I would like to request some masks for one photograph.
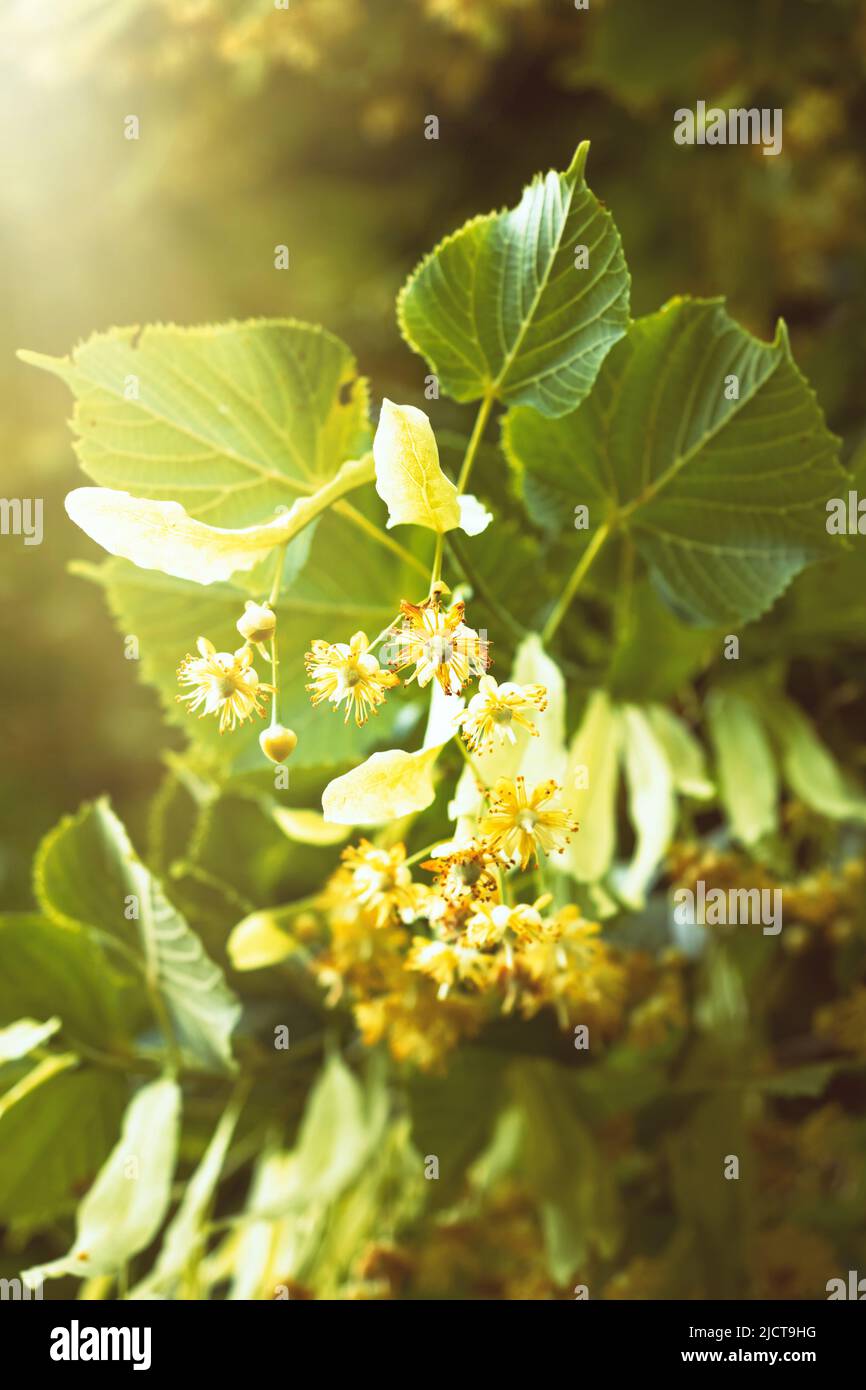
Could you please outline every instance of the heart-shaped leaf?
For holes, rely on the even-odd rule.
[[[588,394],[605,354],[622,335],[628,322],[629,278],[616,225],[585,184],[584,171],[589,145],[583,142],[566,172],[535,177],[515,209],[474,218],[443,242],[420,264],[401,291],[397,306],[400,328],[411,347],[427,359],[445,392],[463,403],[489,396],[509,404],[525,404],[553,417],[571,410]]]
[[[63,359],[22,351],[22,359],[62,377],[77,397],[71,425],[79,437],[75,449],[86,472],[101,486],[132,491],[136,496],[180,501],[190,515],[216,526],[240,527],[265,520],[295,496],[315,492],[346,460],[360,457],[369,447],[367,388],[346,345],[320,328],[287,319],[264,319],[187,329],[169,325],[117,329],[93,336]]]
[[[529,513],[545,526],[573,530],[574,506],[588,504],[592,527],[628,528],[670,606],[688,619],[705,624],[746,622],[762,614],[806,565],[839,547],[826,530],[826,500],[848,477],[837,460],[838,441],[827,430],[816,398],[794,363],[782,323],[772,344],[762,343],[736,324],[718,301],[674,300],[659,312],[635,322],[604,363],[591,397],[568,417],[552,421],[522,407],[508,412],[503,443],[518,476]]]

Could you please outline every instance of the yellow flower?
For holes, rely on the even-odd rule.
[[[474,948],[489,949],[500,944],[509,926],[512,909],[504,903],[482,904],[467,922],[464,935],[465,943]]]
[[[379,998],[360,1001],[355,1007],[355,1017],[364,1045],[371,1048],[384,1039],[395,1061],[402,1062],[410,1061],[425,1071],[442,1070],[447,1057],[462,1039],[478,1032],[484,1020],[484,1003],[479,998],[455,997],[440,999],[432,981],[414,973],[404,976],[409,987],[403,991],[393,991]]]
[[[177,697],[178,701],[188,703],[190,713],[203,706],[200,716],[219,713],[220,734],[255,715],[264,715],[263,697],[273,692],[273,685],[260,682],[252,665],[252,650],[247,646],[233,653],[217,652],[212,643],[200,636],[197,640],[198,657],[187,656],[178,668],[178,679],[181,685],[193,687],[188,693]]]
[[[546,806],[559,789],[555,781],[540,783],[528,797],[524,779],[520,775],[515,779],[499,778],[493,790],[491,804],[479,827],[479,835],[489,848],[503,853],[526,869],[533,859],[537,862],[539,849],[546,854],[562,852],[577,827],[566,811]]]
[[[523,904],[512,906],[484,903],[479,905],[476,911],[466,924],[464,940],[470,945],[481,948],[489,948],[503,941],[507,932],[511,932],[518,941],[524,942],[544,937],[545,925],[540,912],[552,902],[551,894],[547,894],[537,900],[533,905]]]
[[[421,937],[415,937],[407,961],[407,968],[417,970],[433,979],[439,986],[437,997],[444,1000],[455,981],[468,981],[482,988],[499,968],[494,958],[470,947]]]
[[[416,680],[423,689],[435,677],[446,694],[459,694],[464,684],[475,676],[485,672],[488,664],[487,646],[476,631],[463,624],[464,604],[458,601],[446,612],[440,608],[438,593],[418,606],[403,600],[400,606],[405,622],[392,643],[395,654],[392,664],[398,671],[414,663],[415,669],[408,681]]]
[[[357,846],[347,848],[342,855],[343,863],[350,872],[354,897],[376,928],[386,926],[396,914],[414,907],[420,886],[413,885],[410,869],[405,864],[405,846],[399,844],[390,849],[379,848],[363,838]]]
[[[516,743],[515,725],[536,736],[538,731],[528,714],[533,708],[543,712],[547,705],[547,692],[544,686],[538,684],[523,686],[509,682],[498,684],[491,676],[483,675],[479,682],[479,689],[457,721],[471,750],[481,750],[506,742]]]
[[[495,871],[495,862],[490,852],[474,840],[465,846],[448,854],[422,862],[421,867],[434,873],[437,880],[437,890],[448,903],[455,906],[461,906],[472,901],[485,901],[498,895],[498,883]]]
[[[314,640],[305,657],[306,670],[311,679],[307,686],[314,706],[327,698],[337,709],[344,700],[346,705],[345,722],[354,714],[356,724],[360,727],[385,699],[385,691],[400,683],[393,673],[381,669],[378,660],[368,651],[369,643],[365,633],[358,631],[348,643],[331,644],[319,639]]]
[[[524,1017],[533,1017],[542,1007],[553,1006],[563,1028],[576,1016],[583,1022],[594,1021],[605,1033],[619,1022],[626,989],[625,971],[606,945],[599,939],[599,925],[583,918],[575,905],[568,905],[547,921],[541,938],[524,942],[515,958],[520,984],[519,1008]]]

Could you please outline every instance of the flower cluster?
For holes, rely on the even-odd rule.
[[[277,720],[277,688],[276,615],[270,603],[262,604],[247,600],[243,613],[236,623],[237,630],[245,640],[244,645],[233,652],[218,652],[211,641],[204,637],[197,638],[198,657],[186,655],[177,672],[179,684],[190,689],[176,698],[187,705],[189,713],[201,709],[200,718],[210,714],[218,715],[220,733],[231,731],[254,716],[263,717],[267,696],[273,696],[270,725],[260,733],[259,742],[263,753],[272,763],[282,763],[290,756],[297,744],[296,734]],[[252,664],[254,647],[271,666],[273,679],[269,682],[260,681]],[[270,652],[266,651],[265,642],[270,644]]]
[[[528,1019],[548,1010],[563,1030],[586,1023],[600,1039],[622,1036],[637,1046],[654,1046],[686,1023],[680,962],[673,959],[657,964],[641,953],[621,954],[603,941],[598,924],[586,919],[575,905],[554,907],[550,893],[521,904],[505,902],[500,860],[489,846],[479,840],[419,864],[427,881],[416,881],[402,844],[385,847],[363,840],[346,850],[318,905],[326,924],[326,935],[312,955],[312,966],[331,1005],[350,1004],[365,1045],[386,1041],[395,1059],[435,1070],[462,1038],[473,1036],[491,1019],[512,1015]]]
[[[364,632],[355,633],[348,643],[332,643],[319,639],[313,640],[305,658],[311,702],[316,705],[326,699],[336,709],[345,704],[345,721],[352,715],[359,727],[379,709],[388,691],[401,683],[397,673],[413,667],[405,682],[425,688],[435,677],[445,694],[458,695],[468,681],[486,672],[488,661],[486,644],[477,632],[463,622],[465,606],[460,600],[447,609],[442,607],[443,585],[434,585],[430,596],[418,605],[402,600],[398,617],[371,643]],[[382,663],[372,652],[382,642]]]

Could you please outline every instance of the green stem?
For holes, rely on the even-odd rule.
[[[463,741],[462,737],[459,734],[455,736],[454,741],[458,747],[463,758],[472,772],[476,780],[485,791],[489,790],[489,783],[481,775],[474,760],[470,754]]]
[[[474,595],[484,603],[503,628],[507,628],[518,642],[528,635],[528,630],[503,607],[478,574],[463,547],[457,540],[455,532],[448,532],[445,537],[446,544],[464,577],[471,586]]]
[[[270,728],[275,728],[278,724],[279,678],[278,680],[279,660],[275,630],[271,637],[270,646],[271,682],[274,688],[272,696]],[[274,578],[268,600],[268,604],[272,609],[276,606],[279,596],[287,546],[282,546],[279,550]]]
[[[369,645],[368,651],[372,653],[382,640],[393,633],[399,624],[400,619],[398,617],[393,620],[384,628],[380,632]]]
[[[580,585],[598,553],[609,536],[611,529],[610,523],[604,523],[599,527],[574,569],[559,599],[553,609],[542,631],[541,638],[543,646],[548,646],[565,616]]]
[[[173,1076],[178,1074],[182,1067],[181,1056],[169,1014],[159,988],[158,973],[149,968],[146,975],[146,988],[153,1013],[165,1043],[169,1070]]]
[[[272,696],[270,728],[274,728],[279,724],[278,713],[279,684],[278,679],[279,658],[275,633],[270,640],[272,682],[274,689]]]
[[[436,541],[432,568],[430,580],[430,587],[429,591],[431,596],[433,595],[434,587],[441,581],[444,537],[443,533],[439,532],[436,537]]]
[[[631,603],[634,575],[634,548],[630,535],[626,534],[623,541],[620,569],[620,578],[616,609],[616,635],[621,641],[627,637],[631,620]]]
[[[171,866],[171,874],[173,879],[188,878],[220,894],[234,908],[247,916],[256,910],[256,904],[242,896],[233,886],[195,862],[190,860],[175,860]]]
[[[287,546],[287,543],[279,547],[276,567],[271,589],[267,602],[272,609],[276,604],[279,596]]]
[[[432,842],[423,849],[418,851],[404,861],[404,865],[407,867],[411,866],[430,855],[437,846],[443,843],[446,837],[440,836],[438,839]]]
[[[369,520],[350,503],[343,501],[335,504],[332,510],[353,524],[370,538],[397,556],[410,567],[427,578],[427,570],[421,561],[407,549]]]
[[[498,884],[502,903],[507,905],[509,902],[509,895],[506,880],[501,866],[497,865],[496,870]]]
[[[462,494],[466,488],[474,461],[492,408],[494,397],[490,395],[486,395],[481,402],[473,430],[468,443],[457,485],[458,494]]]

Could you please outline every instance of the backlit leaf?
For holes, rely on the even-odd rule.
[[[744,695],[732,691],[714,690],[707,701],[708,724],[716,755],[719,791],[734,837],[747,847],[753,847],[764,837],[773,833],[778,825],[779,778],[773,751],[758,711]]]
[[[322,804],[326,821],[347,825],[379,825],[409,814],[423,810],[433,802],[435,795],[432,771],[442,745],[410,753],[397,749],[372,754],[364,763],[330,782],[323,793]]]
[[[41,1023],[29,1018],[23,1018],[5,1027],[0,1029],[0,1064],[21,1059],[48,1041],[61,1028],[61,1020],[55,1017]]]
[[[571,528],[574,502],[588,503],[593,528],[605,522],[629,529],[660,590],[674,610],[691,621],[707,624],[745,622],[761,615],[806,565],[834,551],[840,543],[826,532],[826,501],[847,479],[837,459],[838,442],[827,430],[815,397],[793,360],[782,323],[772,344],[762,343],[730,319],[720,302],[678,299],[631,325],[626,336],[606,358],[591,398],[564,419],[550,420],[522,407],[509,412],[504,429],[504,448],[517,471],[528,511],[545,524]]]
[[[628,792],[630,818],[635,832],[636,843],[632,860],[619,877],[616,885],[621,897],[629,905],[640,909],[644,904],[646,895],[672,838],[675,822],[675,806],[673,773],[664,748],[643,711],[638,706],[624,706],[620,714],[623,743],[623,764]]]
[[[265,524],[232,530],[208,525],[190,516],[178,502],[145,499],[107,488],[78,488],[67,496],[65,505],[69,517],[90,537],[111,554],[129,560],[141,568],[156,570],[203,585],[226,580],[240,572],[249,572],[277,546],[287,544],[344,493],[373,478],[372,462],[369,455],[343,465],[335,477],[310,497],[296,500],[285,512]]]
[[[128,1105],[120,1138],[79,1207],[75,1242],[66,1257],[25,1271],[23,1278],[32,1285],[42,1279],[74,1275],[79,1278],[115,1274],[133,1256],[149,1244],[162,1223],[169,1204],[176,1156],[181,1100],[180,1088],[173,1080],[161,1079],[142,1088]]]
[[[78,441],[75,449],[86,472],[103,487],[129,490],[140,497],[179,501],[191,516],[215,526],[239,527],[268,520],[277,508],[329,481],[345,460],[358,458],[369,446],[366,383],[358,377],[353,356],[338,339],[320,329],[288,319],[263,319],[192,328],[165,325],[117,329],[91,336],[64,359],[21,352],[23,360],[60,376],[77,397],[72,422]]]
[[[615,800],[619,774],[621,732],[615,709],[604,691],[591,694],[580,726],[570,746],[564,778],[563,800],[579,823],[579,830],[561,856],[551,859],[551,863],[583,882],[595,882],[604,877],[612,862],[616,847]]]
[[[553,417],[573,409],[588,393],[605,354],[624,332],[628,321],[629,278],[616,225],[585,184],[584,171],[589,145],[582,143],[566,172],[537,176],[514,209],[475,218],[439,244],[411,275],[398,300],[398,319],[407,343],[426,358],[445,392],[464,403],[490,395],[508,404],[525,404]],[[577,248],[586,247],[586,265]]]
[[[435,437],[429,420],[423,411],[409,405],[396,405],[386,398],[383,402],[373,446],[377,492],[389,508],[388,526],[413,523],[441,533],[460,525],[461,519],[457,489],[441,470]]]
[[[793,792],[806,804],[819,813],[835,820],[866,821],[866,795],[850,783],[826,746],[819,738],[811,722],[790,700],[772,700],[767,704],[770,723],[781,743],[781,759],[783,776]]]

